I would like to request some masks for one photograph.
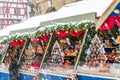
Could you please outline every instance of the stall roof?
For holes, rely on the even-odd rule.
[[[6,27],[3,31],[17,31],[26,29],[25,31],[29,29],[30,28],[32,28],[40,26],[40,22],[45,22],[49,21],[51,23],[50,21],[53,20],[55,21],[57,19],[64,18],[72,16],[87,14],[93,12],[97,13],[96,14],[96,17],[101,17],[107,10],[116,0],[97,0],[97,2],[96,4],[96,0],[82,0],[84,1],[80,1],[70,4],[68,4],[64,6],[59,10],[56,12],[54,12],[43,15],[32,17],[27,20],[26,21],[19,24],[17,24]],[[2,31],[1,30],[0,32],[2,32],[3,37],[4,35]]]

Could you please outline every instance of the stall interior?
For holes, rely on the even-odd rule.
[[[45,41],[43,37],[39,37],[31,39],[30,38],[30,42],[29,40],[27,45],[28,46],[26,46],[21,58],[20,62],[21,68],[19,69],[27,71],[38,72],[39,69],[41,65],[41,62],[43,58],[44,54],[46,50],[47,45],[50,37],[50,35],[46,35],[46,36],[47,37]]]
[[[4,62],[4,67],[8,68],[9,64],[10,64],[12,58],[14,58],[18,64],[18,62],[21,54],[22,54],[23,46],[24,46],[26,41],[24,40],[15,40],[11,42],[10,43],[8,49],[4,55],[6,55],[4,57],[3,64]]]
[[[88,45],[89,47],[84,51],[86,52],[84,52],[86,56],[85,55],[85,60],[81,61],[77,68],[78,72],[79,70],[88,71],[98,72],[109,73],[113,73],[117,74],[115,73],[119,74],[120,72],[120,47],[119,43],[120,45],[120,37],[119,37],[120,35],[118,29],[119,28],[115,26],[113,29],[114,30],[109,31],[111,30],[107,31],[102,31],[98,30],[98,31],[94,36],[94,37],[91,41],[90,43],[92,44]]]
[[[53,72],[53,73],[55,72],[57,74],[72,74],[73,72],[74,66],[76,62],[77,56],[79,52],[80,47],[82,42],[82,39],[84,35],[84,30],[76,31],[77,32],[73,31],[69,32],[66,30],[62,30],[54,32],[53,37],[55,38],[52,38],[51,43],[49,46],[50,50],[46,55],[46,60],[45,58],[44,62],[42,66],[42,70],[44,71],[45,70],[47,72]]]

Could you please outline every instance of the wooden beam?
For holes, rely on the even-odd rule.
[[[78,54],[76,62],[74,68],[74,72],[76,70],[77,66],[78,63],[80,58],[81,54],[85,41],[87,35],[88,29],[86,29],[82,42],[79,53]]]
[[[43,63],[44,65],[44,62],[47,52],[48,49],[52,38],[53,36],[53,32],[52,34],[47,45],[47,47],[43,56],[41,63],[40,69],[42,69]]]
[[[112,4],[108,9],[104,15],[98,19],[96,19],[96,30],[98,30],[98,28],[103,24],[101,23],[105,23],[104,22],[110,14],[115,8],[118,4],[119,2],[119,0],[115,0]]]
[[[17,65],[19,65],[21,59],[26,46],[26,42],[28,41],[26,41],[23,47],[18,60]]]

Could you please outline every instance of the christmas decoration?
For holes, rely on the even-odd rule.
[[[114,26],[114,17],[108,17],[102,25],[100,26],[99,30],[105,31],[106,30],[112,30],[112,29]]]
[[[108,30],[112,30],[114,26],[115,25],[120,28],[120,16],[109,16],[105,21],[100,27],[99,30],[104,31]]]
[[[58,42],[59,41],[56,41],[53,46],[52,51],[50,58],[51,60],[50,61],[54,63],[60,63],[58,62],[63,60],[62,57],[64,53],[62,51]],[[63,62],[62,61],[62,63],[63,63]]]
[[[85,53],[86,51],[87,48],[88,50],[90,43],[91,45],[91,41],[96,33],[95,28],[96,27],[91,27],[93,28],[88,28],[87,36],[85,40],[84,47],[83,45],[82,53]],[[85,61],[86,55],[87,54],[81,54],[80,59],[80,61]]]
[[[28,33],[24,33],[20,34],[16,33],[15,35],[10,35],[1,41],[1,44],[4,44],[9,43],[14,40],[18,39],[19,40],[27,40],[28,38],[32,38],[40,36],[44,34],[48,34],[53,32],[56,31],[58,32],[59,35],[59,32],[58,31],[61,31],[65,33],[61,35],[65,37],[66,35],[67,37],[68,32],[66,31],[71,30],[69,31],[73,30],[77,30],[80,31],[81,30],[85,30],[86,29],[94,26],[94,23],[91,21],[83,21],[81,22],[70,23],[68,24],[69,23],[65,24],[60,24],[53,26],[42,27],[35,31],[36,32]],[[44,37],[43,40],[45,43],[47,41],[48,37],[49,36],[42,36]]]
[[[25,44],[25,40],[15,40],[9,43],[11,44],[9,45],[14,46],[23,46]]]

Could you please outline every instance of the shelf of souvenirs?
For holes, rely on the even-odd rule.
[[[117,42],[116,42],[113,44],[120,45],[120,41],[119,43]]]
[[[117,47],[111,46],[107,46],[109,47],[103,47],[106,48],[113,48],[113,49]]]

